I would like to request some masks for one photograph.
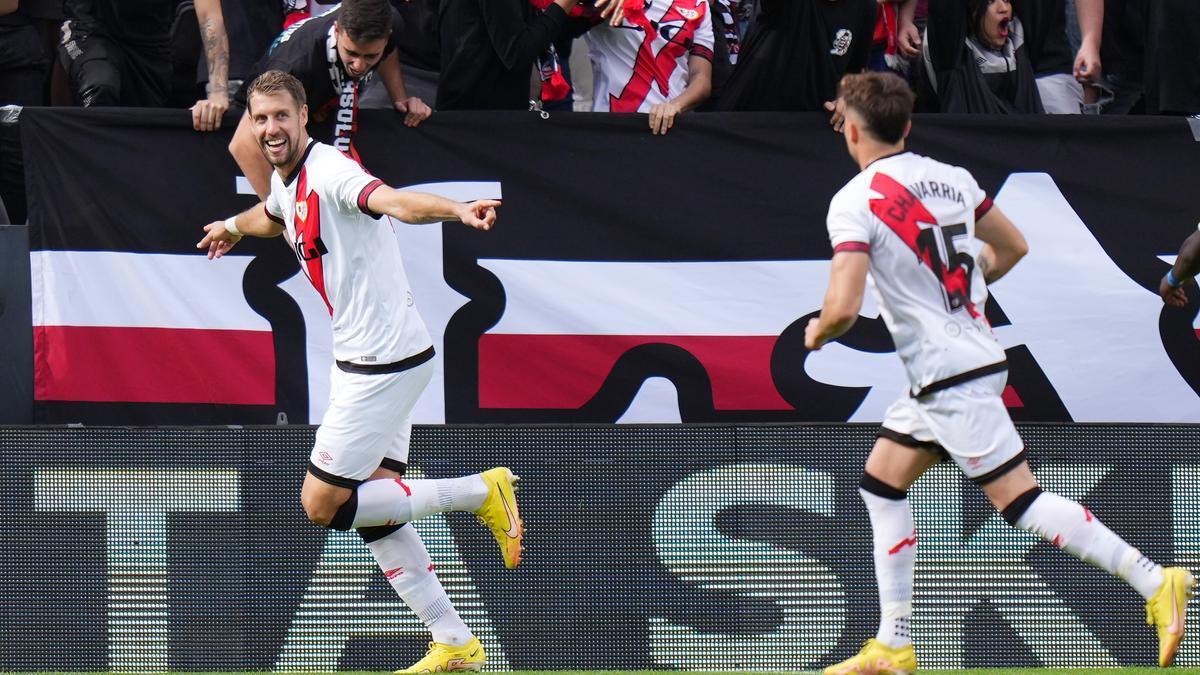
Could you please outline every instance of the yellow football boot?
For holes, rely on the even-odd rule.
[[[516,568],[522,558],[524,525],[520,517],[515,495],[514,484],[520,479],[505,467],[497,467],[479,474],[488,486],[488,494],[482,505],[475,513],[481,522],[491,530],[501,550],[506,568]]]
[[[428,653],[420,660],[406,669],[395,671],[397,673],[423,673],[461,671],[480,671],[486,660],[486,654],[479,640],[473,637],[467,644],[458,647],[430,641]]]
[[[899,648],[892,648],[873,638],[868,640],[858,654],[845,661],[828,667],[823,671],[825,675],[909,675],[915,672],[917,665],[914,650],[912,644]]]
[[[1177,567],[1163,568],[1164,580],[1155,594],[1146,603],[1147,624],[1156,625],[1159,642],[1159,667],[1169,667],[1174,661],[1185,631],[1187,603],[1193,595],[1192,589],[1197,582],[1192,574],[1185,569]]]

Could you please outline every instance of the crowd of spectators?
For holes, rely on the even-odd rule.
[[[828,111],[836,128],[841,118],[835,94],[842,74],[867,70],[892,70],[903,75],[917,92],[919,109],[927,112],[1000,113],[1200,114],[1200,4],[1194,0],[348,0],[342,5],[314,0],[0,0],[0,105],[104,105],[189,107],[198,132],[220,128],[225,112],[245,103],[238,91],[267,67],[288,70],[305,82],[313,112],[309,133],[352,153],[351,130],[360,107],[393,107],[415,126],[438,110],[578,109],[647,114],[651,133],[664,134],[689,110]],[[0,125],[0,196],[17,218],[24,214],[16,131]],[[230,148],[253,182],[261,169],[241,134]],[[572,49],[586,50],[591,72],[570,72]]]

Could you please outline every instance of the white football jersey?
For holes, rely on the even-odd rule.
[[[304,272],[325,302],[332,317],[334,359],[369,366],[394,363],[432,348],[432,341],[414,305],[414,297],[406,276],[399,248],[390,220],[368,211],[367,198],[382,182],[364,171],[361,166],[331,146],[311,140],[300,163],[286,180],[272,171],[271,191],[265,203],[269,217],[285,226],[286,233]]]
[[[591,29],[586,35],[589,45],[589,55],[593,65],[593,111],[630,112],[648,112],[653,105],[669,101],[683,93],[687,86],[689,56],[695,54],[712,61],[714,42],[713,28],[707,0],[646,0],[644,12],[629,12],[619,28],[603,23]]]
[[[967,170],[908,152],[876,160],[850,181],[831,201],[827,224],[834,251],[868,251],[869,257],[869,281],[908,375],[913,393],[947,379],[1005,361],[1005,355],[983,313],[988,295],[985,280],[974,259],[982,245],[975,237],[975,223],[993,204]]]

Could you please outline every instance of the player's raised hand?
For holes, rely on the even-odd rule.
[[[464,204],[459,215],[461,221],[465,224],[476,229],[489,230],[497,218],[496,208],[502,204],[499,200],[486,200],[479,200]]]
[[[202,250],[207,249],[207,258],[211,260],[221,257],[231,249],[242,237],[232,234],[226,229],[224,221],[215,221],[204,226],[205,236],[196,244],[197,248]]]

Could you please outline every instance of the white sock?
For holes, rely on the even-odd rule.
[[[370,480],[357,487],[357,507],[352,524],[353,528],[394,525],[413,521],[435,513],[450,511],[475,511],[481,506],[487,494],[487,486],[478,474],[460,478],[406,480],[402,478]]]
[[[867,507],[872,527],[874,563],[880,602],[880,625],[876,639],[892,648],[898,648],[911,644],[910,623],[912,610],[913,583],[916,549],[916,532],[907,498],[891,499],[860,489],[860,494]]]
[[[409,524],[381,539],[367,544],[390,584],[403,601],[413,610],[429,629],[435,642],[461,647],[472,638],[472,634],[455,609],[433,570],[433,566],[425,546],[413,527]]]
[[[1092,513],[1080,504],[1051,492],[1041,492],[1017,521],[1016,525],[1035,534],[1068,552],[1127,581],[1140,594],[1148,600],[1163,582],[1162,568],[1148,559],[1102,524]]]

